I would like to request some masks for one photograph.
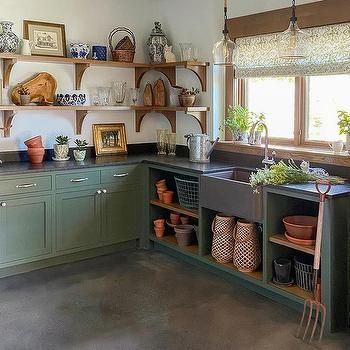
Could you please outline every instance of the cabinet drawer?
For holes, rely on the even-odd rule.
[[[75,173],[63,174],[56,175],[56,189],[67,189],[72,188],[72,189],[81,187],[86,186],[95,185],[99,185],[100,181],[100,173],[99,171],[96,171],[92,172],[79,172]]]
[[[133,165],[131,166],[121,166],[113,167],[101,170],[101,182],[102,184],[125,183],[133,183],[138,182],[137,169],[137,165]]]
[[[14,179],[4,180],[0,181],[0,195],[10,195],[26,193],[32,193],[46,191],[51,191],[52,187],[52,183],[51,176],[44,176],[40,177],[30,177]]]

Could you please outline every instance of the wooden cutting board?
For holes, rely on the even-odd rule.
[[[57,82],[55,78],[51,74],[44,72],[38,74],[33,78],[14,87],[11,93],[11,99],[14,104],[20,105],[20,100],[19,91],[21,87],[28,88],[31,98],[31,103],[46,104],[53,104],[55,97],[57,86]]]
[[[152,85],[149,83],[146,84],[143,97],[144,102],[144,106],[152,106],[153,104],[153,92]]]
[[[154,106],[163,107],[167,106],[166,105],[166,101],[167,97],[166,94],[166,90],[165,85],[162,79],[158,79],[155,85],[153,90]]]

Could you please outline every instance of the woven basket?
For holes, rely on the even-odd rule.
[[[132,63],[134,59],[136,45],[136,41],[134,33],[129,29],[125,27],[116,27],[109,35],[109,45],[112,56],[113,61]],[[130,37],[126,36],[117,43],[116,47],[113,46],[113,36],[120,32],[126,32]]]
[[[233,257],[234,245],[234,241],[233,234],[235,225],[235,221],[234,217],[230,216],[226,216],[222,214],[217,214],[212,223],[213,238],[212,247],[211,253],[215,260],[221,263],[228,263],[232,262]]]
[[[242,220],[238,220],[235,230],[235,245],[234,249],[233,262],[239,271],[244,272],[253,272],[258,268],[261,263],[261,252],[255,224],[251,223]]]

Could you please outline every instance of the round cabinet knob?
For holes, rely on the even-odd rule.
[[[106,191],[108,190],[104,189],[101,191],[105,194],[108,192]]]
[[[98,195],[102,194],[102,191],[101,190],[97,190],[96,192]]]
[[[7,203],[5,202],[1,202],[0,205],[2,207],[6,207],[7,205]]]

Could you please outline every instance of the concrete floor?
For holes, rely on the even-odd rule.
[[[314,349],[293,337],[300,314],[200,269],[179,261],[162,253],[138,251],[127,252],[37,271],[0,280],[0,350],[44,350],[65,349],[124,350],[145,349],[154,350],[180,349],[246,350],[253,349],[293,350]],[[350,335],[338,334],[324,340],[321,349],[350,349]]]

